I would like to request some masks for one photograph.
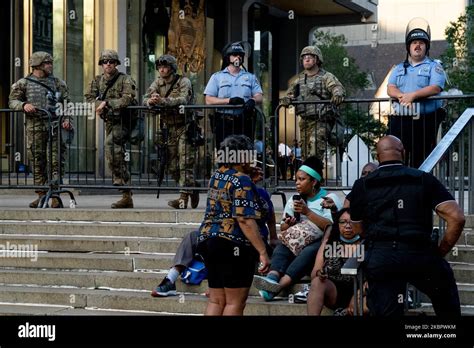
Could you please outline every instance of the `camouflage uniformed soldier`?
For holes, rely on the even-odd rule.
[[[296,112],[301,118],[300,123],[300,130],[301,134],[303,155],[305,158],[311,155],[315,155],[322,160],[325,158],[325,152],[328,145],[328,129],[331,129],[338,114],[336,107],[343,102],[345,94],[345,89],[339,81],[333,74],[322,69],[323,57],[319,48],[315,46],[307,46],[301,51],[300,58],[304,71],[299,74],[297,79],[292,83],[287,92],[287,97],[283,99],[282,103],[287,106],[290,102],[290,98],[299,101],[306,101],[331,100],[331,105],[315,104],[297,105]]]
[[[48,154],[47,147],[49,131],[48,120],[43,112],[38,112],[37,108],[47,109],[52,112],[53,120],[58,118],[55,112],[57,103],[69,102],[68,88],[65,82],[53,76],[53,59],[50,53],[39,51],[32,54],[29,61],[29,65],[34,70],[31,74],[12,85],[9,97],[9,108],[25,112],[28,159],[33,171],[35,185],[46,185],[48,178]],[[58,159],[58,149],[59,141],[58,137],[59,131],[53,133],[52,150],[52,169],[52,179],[59,182],[60,176],[64,171],[64,156],[66,149],[66,144],[62,140],[60,146],[61,155]],[[43,190],[35,190],[39,197],[28,205],[32,208],[37,208],[42,197],[47,193]],[[68,130],[73,129],[72,121],[69,117],[62,120],[61,128]],[[60,205],[58,198],[53,198],[51,207],[59,209]]]
[[[106,49],[101,53],[98,64],[102,66],[103,70],[103,74],[96,76],[91,82],[85,95],[87,102],[95,102],[96,112],[105,122],[106,129],[105,154],[108,165],[112,173],[113,185],[118,186],[129,184],[130,178],[130,173],[128,167],[128,163],[125,159],[125,145],[129,140],[131,130],[135,121],[130,111],[125,109],[129,105],[137,105],[136,98],[136,82],[128,75],[122,73],[117,70],[117,66],[121,64],[118,54],[115,50]],[[111,205],[111,209],[122,208],[133,208],[132,190],[123,189],[123,198]]]
[[[146,93],[143,100],[144,105],[151,106],[161,106],[166,108],[160,110],[160,133],[158,136],[158,141],[161,146],[167,147],[169,156],[167,163],[170,172],[180,187],[197,187],[198,183],[194,179],[195,150],[187,140],[186,131],[187,121],[186,114],[179,113],[178,106],[192,103],[193,93],[191,81],[186,77],[177,74],[177,63],[176,58],[170,55],[162,55],[156,62],[156,68],[159,72],[159,77],[151,84]],[[191,204],[192,208],[196,208],[199,202],[199,191],[192,191],[181,189],[179,198],[169,201],[168,205],[176,209],[186,209],[188,204],[189,197],[191,196]]]

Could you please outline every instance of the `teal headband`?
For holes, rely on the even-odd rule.
[[[303,165],[299,167],[299,170],[301,170],[305,172],[312,177],[319,181],[323,180],[322,179],[321,175],[316,172],[315,170],[310,167],[306,165]]]

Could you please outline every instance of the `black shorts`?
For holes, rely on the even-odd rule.
[[[335,285],[337,290],[337,296],[335,305],[335,309],[340,308],[347,308],[354,294],[354,289],[353,282],[341,281],[336,281],[332,280]]]
[[[258,254],[252,246],[247,246],[238,244],[220,237],[210,238],[199,244],[199,251],[204,258],[205,264],[208,270],[208,280],[209,288],[249,288],[252,284],[256,263],[258,259]]]

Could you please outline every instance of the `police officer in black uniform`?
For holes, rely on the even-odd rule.
[[[379,169],[358,180],[354,184],[350,203],[353,221],[361,222],[355,225],[361,227],[366,236],[364,269],[368,282],[368,306],[372,315],[381,316],[402,316],[404,312],[404,304],[407,282],[412,284],[429,297],[438,316],[451,317],[460,315],[460,305],[458,292],[452,269],[443,257],[452,249],[462,232],[465,220],[463,212],[453,197],[433,175],[403,165],[404,151],[403,145],[399,139],[393,136],[385,136],[377,143],[377,154],[380,164]],[[439,245],[434,246],[431,241],[433,210],[447,222],[446,232]]]

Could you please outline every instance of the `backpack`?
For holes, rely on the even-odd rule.
[[[207,280],[208,272],[203,262],[195,259],[193,259],[189,265],[185,269],[181,274],[181,281],[186,284],[195,285],[199,285],[205,278]]]

